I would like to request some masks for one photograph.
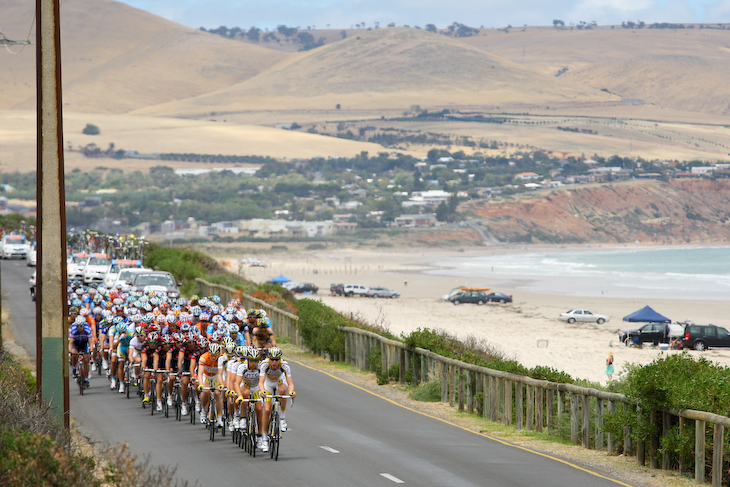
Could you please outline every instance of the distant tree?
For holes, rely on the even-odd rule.
[[[346,39],[347,38],[347,34],[346,30],[342,29],[344,30],[341,30],[340,34],[342,38],[342,39]]]
[[[287,37],[290,37],[298,33],[296,32],[298,31],[296,27],[286,27],[288,26],[282,24],[277,26],[277,31]]]
[[[433,24],[429,23],[430,24],[426,24],[425,29],[429,32],[437,33],[438,31],[437,27]]]
[[[375,21],[374,24],[374,25],[376,29],[379,28],[379,23],[380,23],[379,21]]]
[[[82,132],[83,134],[90,135],[99,135],[100,131],[99,127],[93,124],[87,123],[85,127]]]
[[[387,27],[394,27],[396,26],[395,22],[392,22],[388,23]]]
[[[562,27],[565,25],[563,20],[556,19],[552,21],[554,22],[553,23],[554,27]]]
[[[339,110],[341,109],[341,104],[337,103],[339,104],[336,104],[336,109]]]
[[[261,29],[260,29],[256,27],[251,27],[247,33],[248,34],[246,34],[249,40],[255,42],[259,42],[260,37]]]

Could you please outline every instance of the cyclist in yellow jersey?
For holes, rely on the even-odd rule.
[[[296,395],[290,367],[288,362],[282,360],[283,352],[277,347],[273,347],[268,350],[268,358],[262,362],[259,368],[259,389],[264,400],[264,411],[262,425],[262,451],[268,451],[268,427],[272,404],[271,401],[266,401],[267,395],[274,395],[277,391],[281,395],[290,395],[293,399]],[[281,399],[281,432],[286,431],[288,427],[286,420],[286,409],[287,399]]]

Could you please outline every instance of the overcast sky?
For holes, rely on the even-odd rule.
[[[304,28],[308,26],[319,28],[349,28],[364,22],[368,28],[379,22],[382,28],[393,21],[396,25],[422,26],[431,23],[442,29],[454,21],[475,27],[490,27],[551,25],[554,19],[564,20],[565,24],[596,21],[600,25],[620,24],[624,21],[706,23],[730,23],[730,0],[485,0],[119,0],[125,3],[187,26],[213,28],[221,26],[247,28],[253,26],[272,29],[281,24]]]

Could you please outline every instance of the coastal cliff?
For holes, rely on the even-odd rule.
[[[673,180],[668,182],[647,180],[606,184],[578,186],[536,192],[489,202],[469,202],[460,207],[461,214],[483,227],[495,239],[504,243],[622,243],[636,242],[665,244],[726,242],[730,239],[730,180]]]

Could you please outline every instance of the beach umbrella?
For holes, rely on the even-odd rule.
[[[275,284],[281,284],[289,282],[291,282],[291,280],[287,278],[282,274],[280,274],[280,275],[273,279],[269,281],[270,283]]]
[[[671,320],[657,312],[647,305],[643,308],[636,311],[624,317],[623,316],[623,321],[632,322],[640,322],[663,323],[670,323]]]

